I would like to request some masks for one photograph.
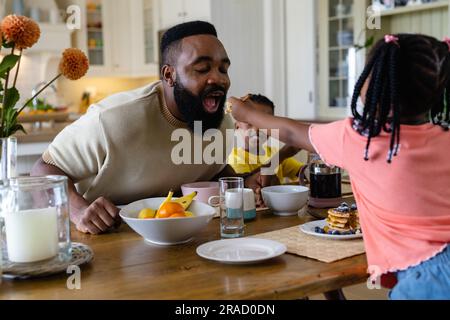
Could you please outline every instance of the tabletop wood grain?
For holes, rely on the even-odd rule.
[[[98,236],[83,235],[75,231],[71,234],[73,241],[88,244],[94,250],[95,256],[91,263],[81,268],[81,290],[68,290],[66,284],[69,274],[62,274],[46,278],[29,280],[12,280],[4,279],[0,287],[0,299],[153,299],[193,300],[197,299],[230,300],[257,299],[297,299],[364,282],[367,278],[367,267],[366,256],[362,255],[329,264],[288,254],[264,263],[253,265],[225,265],[202,259],[196,253],[196,248],[203,243],[219,239],[219,222],[216,218],[202,233],[189,244],[171,247],[160,247],[147,244],[125,224],[116,232]],[[247,223],[246,234],[253,235],[299,225],[313,219],[309,216],[277,217],[267,212],[259,213],[257,220]]]

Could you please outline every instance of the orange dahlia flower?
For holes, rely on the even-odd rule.
[[[59,69],[62,74],[67,78],[71,80],[77,80],[84,76],[87,72],[89,68],[89,63],[88,59],[84,53],[80,50],[75,48],[69,48],[64,51],[59,65]]]
[[[33,46],[39,40],[41,32],[38,24],[31,19],[23,16],[11,15],[7,15],[1,23],[1,28],[3,36],[8,43],[14,43],[16,48],[21,50],[29,48]]]

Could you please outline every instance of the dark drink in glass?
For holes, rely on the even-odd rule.
[[[337,198],[341,197],[341,173],[335,173],[333,174],[310,174],[310,195],[312,198],[323,199],[328,199]]]

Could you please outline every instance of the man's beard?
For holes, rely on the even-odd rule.
[[[226,89],[220,86],[215,85],[213,86],[209,86],[202,91],[199,96],[195,96],[178,81],[174,85],[174,97],[179,111],[183,117],[183,119],[187,124],[190,130],[194,133],[194,125],[196,121],[200,121],[202,124],[202,133],[210,129],[218,129],[222,124],[224,117],[224,108],[226,100]],[[218,107],[217,111],[213,113],[209,113],[204,109],[203,100],[210,94],[219,91],[224,93],[223,97],[218,98]]]

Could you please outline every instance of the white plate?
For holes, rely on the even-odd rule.
[[[304,224],[300,226],[300,230],[306,234],[323,238],[338,240],[347,240],[358,239],[363,237],[362,233],[357,234],[345,235],[336,235],[322,234],[315,232],[315,228],[318,227],[323,228],[327,225],[326,220],[322,220],[318,221],[315,221]]]
[[[275,241],[253,238],[244,238],[240,239],[230,239],[211,242],[199,246],[196,251],[198,255],[206,259],[229,264],[248,264],[265,261],[279,256],[285,253],[287,249],[285,245]]]

